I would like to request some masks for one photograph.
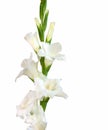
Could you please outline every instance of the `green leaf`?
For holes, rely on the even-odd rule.
[[[40,100],[40,104],[45,112],[46,108],[46,107],[49,100],[49,97],[46,97],[48,98],[44,98],[41,102]]]
[[[52,65],[52,64],[46,67],[47,74],[48,73]]]

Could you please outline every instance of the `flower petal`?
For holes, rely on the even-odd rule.
[[[57,60],[65,60],[65,56],[63,54],[59,54],[54,58]]]
[[[39,45],[37,34],[37,33],[32,34],[34,33],[28,33],[28,35],[27,33],[25,37],[24,37],[26,41],[30,44],[35,51],[38,52],[40,46]]]
[[[62,49],[61,44],[59,43],[54,43],[50,45],[49,46],[48,50],[47,50],[50,56],[54,58],[57,54],[58,56],[58,54]]]

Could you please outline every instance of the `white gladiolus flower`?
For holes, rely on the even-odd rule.
[[[39,121],[46,122],[45,115],[43,109],[40,105],[39,100],[36,100],[34,103],[34,105],[29,113],[26,114],[26,118],[25,122],[29,124],[32,124],[33,125]]]
[[[28,33],[28,35],[27,33],[25,37],[24,37],[26,41],[30,44],[35,51],[36,52],[38,52],[39,48],[40,48],[37,35],[36,33],[32,34],[34,33]]]
[[[64,55],[60,54],[60,53],[62,49],[61,44],[59,43],[47,44],[49,43],[41,43],[41,48],[38,53],[39,56],[41,57],[45,57],[47,59],[52,61],[56,59],[59,60],[63,60],[64,59]]]
[[[17,114],[16,115],[22,118],[25,118],[26,114],[31,111],[32,108],[36,99],[37,99],[36,94],[36,92],[31,90],[30,90],[23,100],[19,106],[17,106]]]
[[[16,79],[23,75],[25,75],[29,77],[30,79],[34,80],[34,78],[38,77],[42,77],[40,78],[44,77],[42,73],[38,71],[38,62],[33,61],[32,58],[32,54],[29,59],[24,59],[22,62],[21,66],[23,69],[18,75],[16,78]]]
[[[43,96],[53,98],[51,97],[57,96],[67,98],[67,95],[65,94],[60,86],[60,80],[56,79],[46,79],[44,80],[40,79],[36,79],[35,81],[35,85],[36,83],[37,85],[36,89],[40,89],[41,93],[42,91]]]
[[[36,91],[30,90],[23,100],[19,106],[17,106],[17,113],[16,115],[26,120],[25,121],[25,122],[30,124],[34,124],[35,123],[39,120],[41,120],[45,122],[46,121],[45,118],[44,112],[42,107],[40,105],[40,100],[41,100],[43,95],[40,95],[36,93],[39,91]]]
[[[45,130],[47,123],[46,124],[45,114],[42,107],[40,106],[40,102],[39,98],[41,97],[37,97],[36,91],[29,91],[29,92],[26,96],[22,102],[18,107],[17,105],[17,116],[18,116],[25,119],[25,123],[30,124],[30,127],[28,127],[28,130]]]
[[[61,79],[50,79],[48,75],[52,66],[54,61],[59,60],[65,60],[65,55],[61,54],[62,50],[62,47],[60,43],[56,42],[57,43],[52,43],[52,39],[54,31],[55,23],[53,22],[50,23],[48,31],[46,30],[47,28],[48,19],[49,15],[49,11],[47,8],[47,0],[40,0],[39,15],[39,19],[35,17],[35,23],[37,28],[37,32],[32,33],[32,32],[26,34],[24,38],[29,45],[30,43],[31,48],[36,56],[36,62],[33,58],[31,53],[29,58],[23,60],[21,64],[21,70],[15,80],[16,81],[19,77],[24,76],[26,76],[32,83],[34,85],[32,90],[29,90],[25,97],[23,98],[22,102],[18,105],[16,107],[17,111],[15,115],[23,119],[24,123],[28,126],[27,130],[46,130],[47,122],[45,117],[45,113],[47,105],[50,99],[54,97],[55,96],[59,97],[66,98],[68,97],[66,93],[63,90],[60,84]]]

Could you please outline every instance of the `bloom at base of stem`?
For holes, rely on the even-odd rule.
[[[41,105],[40,104],[40,99],[42,98],[41,96],[39,97],[37,96],[36,91],[32,91],[32,90],[28,92],[28,93],[23,100],[19,106],[17,106],[17,116],[18,116],[25,120],[25,123],[30,124],[30,128],[29,126],[28,129],[37,130],[45,130],[47,123],[46,124],[45,114]]]

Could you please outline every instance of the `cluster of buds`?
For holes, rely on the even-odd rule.
[[[29,33],[24,37],[26,41],[30,44],[34,51],[37,57],[37,61],[34,61],[32,58],[32,53],[28,59],[24,59],[21,64],[22,69],[21,71],[16,78],[16,79],[23,75],[27,76],[29,79],[33,81],[33,89],[29,91],[23,100],[20,105],[17,106],[17,116],[22,117],[20,118],[24,119],[25,123],[29,124],[27,130],[45,130],[47,124],[45,116],[45,112],[48,101],[55,96],[64,97],[62,98],[67,98],[67,96],[64,92],[60,85],[60,79],[56,79],[48,78],[48,72],[49,72],[52,65],[55,60],[63,60],[65,56],[60,53],[62,49],[61,44],[57,42],[58,43],[51,43],[54,30],[54,27],[55,23],[53,22],[50,23],[50,26],[47,34],[45,38],[45,33],[47,26],[48,17],[49,13],[49,10],[45,9],[47,8],[47,0],[41,0],[40,3],[40,7],[39,9],[40,19],[35,18],[35,22],[37,27],[37,32],[33,33]]]

